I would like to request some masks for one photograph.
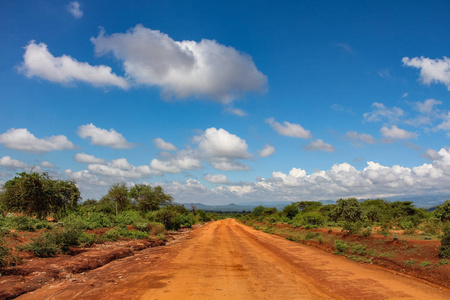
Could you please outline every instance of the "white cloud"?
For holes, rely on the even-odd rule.
[[[153,169],[166,173],[180,173],[181,171],[181,169],[175,165],[170,161],[164,161],[156,159],[153,159],[150,164]]]
[[[6,147],[12,149],[30,152],[47,152],[57,150],[75,149],[74,144],[67,139],[64,135],[51,136],[46,138],[40,139],[36,137],[25,128],[18,128],[20,129],[11,128],[4,133],[0,135],[0,144],[2,144]]]
[[[408,93],[406,91],[402,96],[402,98],[404,98],[408,97]]]
[[[113,183],[114,182],[110,182],[99,179],[98,177],[93,174],[92,174],[87,170],[83,170],[74,172],[70,169],[66,169],[64,172],[66,176],[67,176],[71,179],[72,179],[76,180],[77,184],[83,186],[88,186],[92,185],[97,186],[107,186]]]
[[[259,151],[259,156],[262,157],[267,157],[273,155],[275,152],[275,147],[274,147],[270,145],[265,145],[262,150]]]
[[[176,147],[172,144],[168,142],[165,142],[162,138],[158,138],[154,140],[154,142],[157,148],[163,150],[169,150],[167,151],[177,150],[177,147]]]
[[[26,168],[30,167],[29,165],[21,161],[14,159],[13,159],[9,156],[5,156],[1,158],[0,159],[0,166],[8,168]]]
[[[418,57],[413,58],[403,57],[402,61],[404,65],[420,69],[420,77],[423,84],[440,83],[445,84],[447,88],[450,92],[450,59],[444,56],[443,59],[432,59],[421,56],[420,58]]]
[[[128,178],[147,178],[156,175],[161,175],[160,171],[152,169],[149,165],[134,166],[128,163],[128,161],[124,158],[120,158],[122,159],[113,160],[106,165],[96,164],[88,164],[88,170],[93,174],[106,176],[111,177],[117,180],[120,180]]]
[[[205,153],[210,157],[217,158],[228,158],[247,159],[251,157],[251,156],[247,151],[248,146],[246,141],[235,135],[230,133],[222,128],[218,129],[213,127],[206,130],[203,135],[194,137],[194,141],[199,143],[199,149]]]
[[[105,146],[110,147],[116,149],[128,149],[134,146],[126,140],[122,135],[111,128],[109,131],[105,129],[99,128],[91,123],[89,124],[83,125],[78,128],[78,135],[82,138],[87,139],[85,138],[90,138],[91,144],[99,146]]]
[[[450,130],[450,111],[445,115],[443,117],[443,121],[435,128],[438,130]]]
[[[236,108],[234,108],[230,107],[230,108],[225,109],[225,111],[231,114],[237,115],[238,116],[243,117],[247,116],[247,114],[244,110]]]
[[[360,142],[363,142],[369,144],[374,144],[375,142],[375,140],[372,135],[368,134],[360,133],[353,131],[348,131],[346,135],[346,138],[350,139],[354,144],[359,145],[360,145]]]
[[[80,5],[78,1],[72,1],[74,2],[70,2],[67,8],[70,13],[77,19],[82,17],[83,16],[83,12],[80,8]]]
[[[265,120],[272,128],[280,134],[282,135],[299,138],[308,139],[312,137],[309,130],[304,129],[300,124],[296,124],[288,122],[287,121],[283,122],[283,125],[277,122],[276,122],[274,118],[269,118]]]
[[[417,102],[415,103],[416,109],[420,112],[424,114],[430,114],[434,112],[434,108],[437,104],[438,105],[442,104],[442,101],[437,100],[430,98],[432,99],[427,99],[423,102]]]
[[[380,121],[383,118],[387,119],[391,122],[395,122],[399,120],[399,118],[403,116],[405,112],[401,109],[397,107],[389,108],[384,105],[384,104],[376,102],[372,103],[373,111],[368,113],[364,113],[363,116],[365,121],[372,122]]]
[[[124,33],[117,33],[107,36],[102,30],[97,38],[90,38],[95,47],[95,52],[101,55],[112,52],[115,57],[122,61],[127,76],[138,84],[161,87],[163,95],[167,97],[174,96],[181,98],[191,97],[208,98],[224,103],[230,103],[235,99],[241,97],[247,92],[265,92],[267,79],[256,67],[251,57],[229,46],[222,45],[213,40],[204,39],[199,42],[191,41],[176,41],[160,31],[148,29],[141,25],[138,25]]]
[[[25,48],[24,60],[22,64],[19,68],[19,71],[24,72],[27,77],[38,77],[53,82],[65,84],[70,84],[77,81],[85,82],[97,87],[110,86],[116,86],[124,89],[128,88],[128,84],[125,79],[113,73],[111,68],[103,65],[97,66],[92,66],[85,62],[79,62],[70,56],[64,55],[60,57],[53,56],[48,50],[46,44],[42,43],[37,44],[32,40]]]
[[[45,168],[56,169],[57,167],[52,163],[48,161],[42,161],[40,164],[40,166]]]
[[[237,159],[225,158],[213,158],[211,161],[211,165],[216,169],[226,171],[246,171],[251,169],[249,166],[243,163],[236,160]]]
[[[386,127],[381,128],[380,132],[387,138],[394,139],[412,139],[417,137],[417,134],[413,133],[414,132],[409,132],[403,129],[398,128],[397,126],[393,125],[390,129]]]
[[[207,174],[202,178],[205,180],[212,183],[221,184],[229,184],[230,182],[226,175],[220,174]]]
[[[320,151],[333,152],[336,150],[334,146],[331,145],[326,143],[323,140],[319,139],[314,140],[316,141],[312,141],[307,145],[305,146],[305,150],[310,151]]]
[[[106,164],[106,160],[101,158],[96,158],[95,156],[83,153],[78,153],[74,156],[74,160],[81,163],[94,164]]]

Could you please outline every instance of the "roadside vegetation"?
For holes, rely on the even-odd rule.
[[[35,172],[27,173],[23,172],[5,183],[0,192],[0,266],[4,267],[10,265],[20,264],[22,253],[29,253],[37,257],[51,257],[61,254],[75,254],[77,248],[90,247],[95,244],[124,240],[143,239],[152,239],[165,240],[167,231],[178,230],[182,228],[189,228],[196,223],[206,222],[218,215],[198,210],[193,207],[191,211],[180,205],[174,204],[172,196],[165,193],[162,187],[142,184],[137,184],[130,188],[123,183],[118,183],[111,186],[107,194],[98,201],[89,199],[82,202],[79,190],[75,181],[68,181],[53,179],[47,173],[40,174]]]
[[[370,199],[362,201],[352,198],[348,199],[339,199],[335,204],[323,205],[319,202],[309,201],[302,201],[293,203],[285,207],[282,211],[262,206],[255,207],[251,213],[238,215],[237,219],[255,229],[271,234],[275,234],[292,241],[313,246],[358,262],[375,264],[390,268],[399,272],[415,274],[425,279],[438,282],[437,277],[448,278],[450,257],[450,200],[429,210],[415,207],[412,201],[399,201],[391,202],[381,199]]]

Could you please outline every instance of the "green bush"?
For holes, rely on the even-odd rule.
[[[117,224],[128,225],[132,225],[136,222],[137,223],[143,223],[147,221],[139,214],[139,212],[131,210],[127,210],[122,212],[115,217],[115,223]]]
[[[304,238],[306,240],[316,239],[320,239],[322,237],[320,233],[316,232],[307,232],[307,233]]]
[[[0,267],[4,267],[8,265],[9,260],[12,256],[10,250],[5,244],[5,243],[1,238],[0,240]]]
[[[335,243],[335,254],[341,255],[345,253],[349,247],[350,246],[341,240],[336,240]]]
[[[176,223],[178,223],[180,227],[185,227],[189,228],[196,223],[196,220],[194,216],[190,213],[186,214],[184,214],[178,215],[176,219]]]
[[[50,222],[46,221],[42,221],[38,222],[35,226],[35,228],[39,230],[40,229],[52,229],[53,227],[53,226]]]
[[[79,244],[84,247],[88,247],[97,242],[98,240],[98,238],[96,234],[92,233],[93,234],[88,234],[83,232],[80,236],[78,240]]]
[[[31,242],[24,246],[22,249],[31,251],[35,256],[43,258],[52,257],[59,253],[59,250],[54,240],[50,240],[44,236],[38,236],[40,237],[33,238]]]
[[[35,227],[34,226],[36,222],[36,220],[32,218],[24,216],[20,216],[16,217],[12,216],[14,217],[7,217],[6,223],[9,224],[10,227],[20,231],[27,231],[31,232],[35,231]]]
[[[104,241],[116,241],[120,239],[121,237],[121,236],[118,229],[116,228],[115,228],[108,231],[101,236],[101,240]]]
[[[441,245],[438,250],[439,257],[444,258],[450,258],[450,225],[448,225],[444,228],[443,232],[444,231],[441,241]]]
[[[157,236],[162,234],[164,235],[166,231],[164,224],[163,224],[156,222],[152,222],[148,224],[148,234],[151,236]]]

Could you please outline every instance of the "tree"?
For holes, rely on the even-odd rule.
[[[434,211],[434,215],[443,222],[450,221],[450,200],[448,200],[444,202],[444,204],[436,206],[436,210]]]
[[[252,212],[253,215],[256,216],[261,216],[261,215],[265,209],[265,207],[261,205],[254,207],[253,211]]]
[[[137,184],[131,188],[129,194],[132,199],[139,210],[145,212],[158,210],[162,206],[172,203],[173,199],[171,195],[166,194],[161,186],[152,187],[152,186],[144,184]]]
[[[321,202],[311,201],[300,201],[296,203],[300,211],[304,213],[307,212],[318,210],[322,205],[322,203]]]
[[[336,222],[339,218],[343,218],[347,222],[355,222],[363,220],[363,211],[360,204],[356,198],[350,198],[348,199],[339,199],[336,204],[332,212],[332,216]]]
[[[125,184],[126,183],[116,183],[109,188],[107,195],[104,196],[104,200],[108,199],[114,204],[115,210],[115,214],[117,215],[125,209],[130,203],[131,202],[129,196],[128,189]]]
[[[14,212],[21,212],[27,215],[35,215],[39,218],[45,217],[51,213],[56,213],[76,206],[81,198],[79,189],[76,185],[75,181],[54,180],[46,173],[41,174],[34,172],[27,173],[23,172],[5,183],[0,194],[0,202],[4,205],[7,210]]]
[[[293,203],[291,203],[291,204],[284,207],[283,211],[282,211],[284,215],[290,219],[293,219],[299,212],[299,210],[297,204]]]

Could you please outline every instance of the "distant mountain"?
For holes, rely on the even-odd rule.
[[[283,208],[293,202],[281,201],[271,201],[269,202],[254,202],[242,203],[238,204],[232,203],[224,205],[210,205],[199,203],[182,203],[188,210],[191,210],[193,204],[198,209],[206,211],[227,212],[250,212],[256,207],[261,205],[267,207],[276,207],[278,211],[285,209]],[[431,208],[441,204],[450,199],[450,195],[431,195],[427,196],[402,196],[388,197],[382,198],[391,202],[394,201],[413,201],[416,207]],[[322,200],[320,202],[324,205],[333,204],[337,201],[334,200]],[[366,199],[360,199],[361,201]]]

